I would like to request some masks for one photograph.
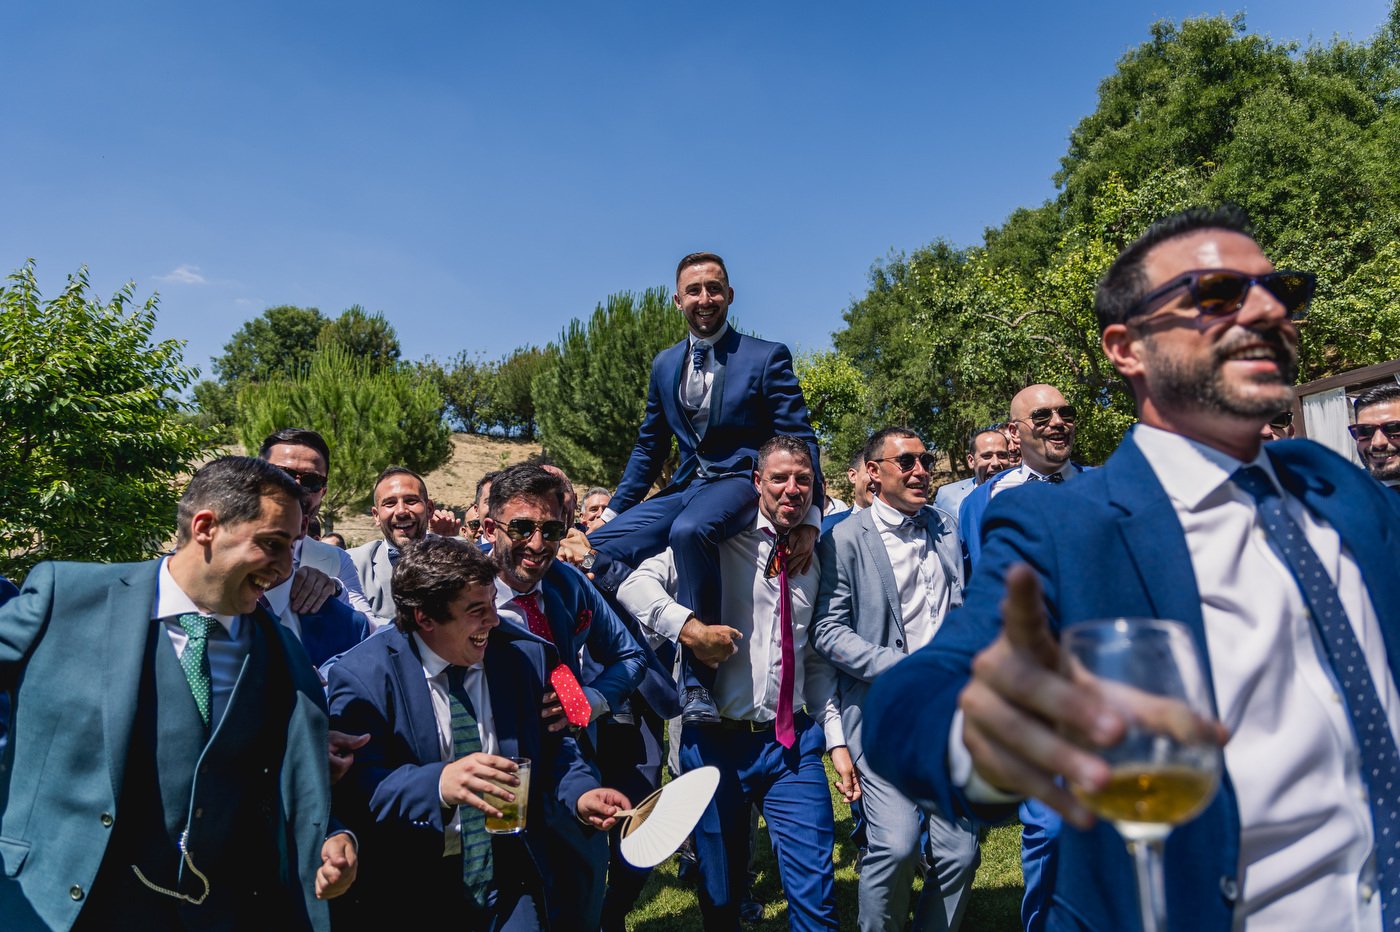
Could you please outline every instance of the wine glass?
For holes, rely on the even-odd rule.
[[[1061,636],[1062,655],[1072,681],[1092,690],[1127,722],[1126,736],[1115,746],[1104,748],[1085,743],[1110,764],[1111,774],[1107,787],[1095,793],[1076,786],[1071,789],[1086,805],[1111,822],[1124,839],[1134,862],[1143,932],[1163,932],[1167,928],[1163,866],[1165,841],[1174,827],[1200,815],[1217,792],[1222,764],[1216,733],[1214,701],[1189,628],[1179,622],[1144,618],[1118,618],[1086,621],[1066,627]]]

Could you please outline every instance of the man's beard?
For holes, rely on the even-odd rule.
[[[1390,457],[1389,462],[1382,464],[1372,464],[1367,456],[1366,465],[1371,475],[1378,481],[1400,480],[1400,455]]]
[[[1192,408],[1243,418],[1255,418],[1275,414],[1292,400],[1291,386],[1295,383],[1298,368],[1296,351],[1275,330],[1253,334],[1216,346],[1210,355],[1191,360],[1179,361],[1157,351],[1156,342],[1151,335],[1143,335],[1143,344],[1151,355],[1149,386],[1153,395],[1167,407]],[[1235,391],[1223,379],[1223,368],[1229,356],[1243,344],[1263,340],[1279,350],[1278,373],[1251,380],[1252,385],[1277,385],[1281,390],[1274,396],[1264,393],[1249,394]]]
[[[520,582],[532,585],[543,578],[553,561],[549,559],[546,554],[540,558],[544,561],[543,567],[536,571],[536,575],[531,576],[522,568],[513,548],[496,546],[492,552],[499,569],[506,575]]]

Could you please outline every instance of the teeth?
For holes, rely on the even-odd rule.
[[[1244,349],[1231,354],[1229,358],[1236,359],[1267,359],[1271,360],[1275,358],[1275,353],[1273,349],[1266,347],[1255,347]]]

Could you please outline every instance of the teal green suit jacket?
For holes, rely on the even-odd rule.
[[[39,563],[25,581],[20,594],[0,608],[0,688],[14,697],[11,735],[0,765],[0,914],[5,930],[70,930],[98,873],[114,824],[125,815],[118,811],[155,597],[159,560],[140,564]],[[288,918],[290,927],[329,929],[327,905],[314,897],[314,881],[329,824],[328,719],[321,683],[298,640],[267,616],[256,620],[280,642],[293,686],[280,779],[280,802],[286,835],[277,848],[296,853],[295,863],[282,865],[283,883],[305,897],[305,914]]]

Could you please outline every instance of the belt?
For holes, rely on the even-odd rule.
[[[717,725],[711,726],[728,730],[759,734],[775,731],[776,720],[761,722],[750,720],[740,720],[722,717]],[[805,722],[808,717],[803,707],[794,711],[794,726],[800,728]]]

